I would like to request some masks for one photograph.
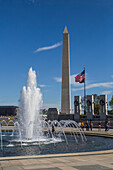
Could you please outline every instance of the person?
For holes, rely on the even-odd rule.
[[[81,128],[81,119],[80,122],[78,124]]]
[[[0,124],[2,127],[2,120],[0,118]]]
[[[108,120],[108,131],[110,128],[110,120]]]
[[[93,123],[90,119],[90,129],[92,132],[93,127]]]
[[[87,119],[85,126],[86,127],[86,131],[89,131],[89,123]]]
[[[105,124],[105,131],[108,131],[108,121],[106,119]]]
[[[98,124],[98,131],[101,131],[101,121],[99,121]]]
[[[54,130],[54,125],[52,125],[52,133],[54,133],[55,129]]]
[[[81,127],[84,132],[84,123],[82,119],[81,123]]]

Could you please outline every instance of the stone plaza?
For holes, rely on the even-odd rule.
[[[110,151],[104,151],[88,153],[81,153],[67,154],[49,155],[38,156],[24,157],[10,157],[2,159],[0,159],[0,170],[41,170],[82,170],[99,170],[97,169],[104,170],[112,170],[113,168],[113,150],[108,150]]]

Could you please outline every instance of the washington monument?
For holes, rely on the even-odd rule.
[[[61,104],[61,115],[62,113],[65,114],[69,114],[70,112],[70,64],[69,49],[69,36],[68,31],[66,25],[63,33],[63,45],[62,60],[62,89]]]

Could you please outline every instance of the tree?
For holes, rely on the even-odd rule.
[[[94,112],[95,114],[99,114],[100,108],[100,96],[96,95],[98,94],[93,94],[94,98]]]
[[[113,94],[112,97],[110,101],[109,100],[109,105],[113,111]]]

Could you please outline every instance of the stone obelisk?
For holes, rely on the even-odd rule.
[[[61,104],[61,114],[69,114],[70,112],[70,64],[69,49],[69,36],[68,31],[66,25],[63,33],[63,45],[62,60],[62,89]]]

